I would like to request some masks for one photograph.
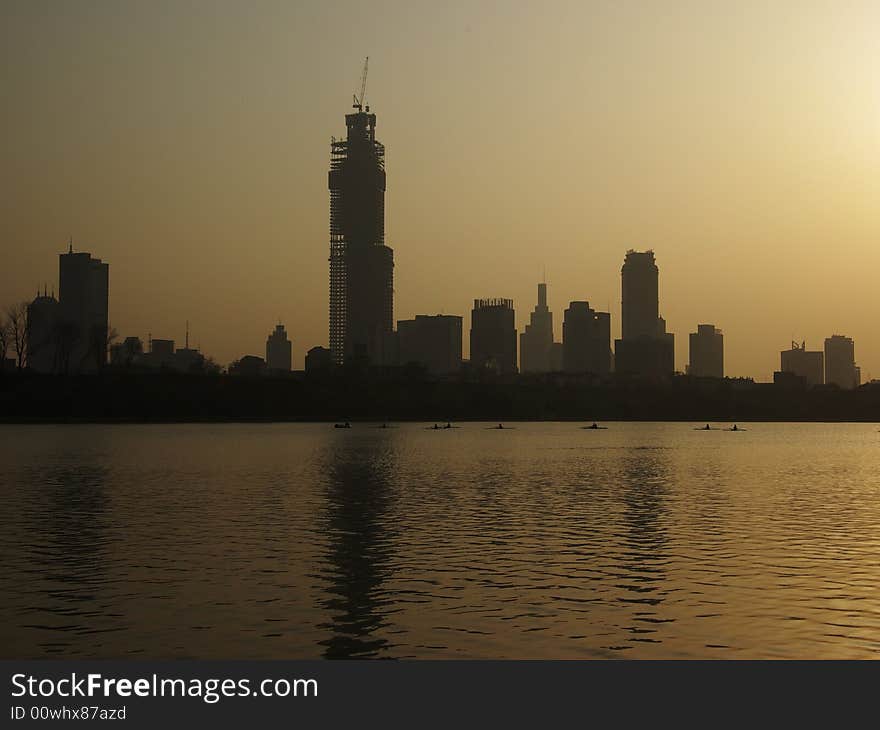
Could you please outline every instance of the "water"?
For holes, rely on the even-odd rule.
[[[47,657],[238,658],[390,657],[571,658],[832,658],[877,657],[880,650],[880,435],[875,424],[746,424],[747,432],[696,432],[690,424],[612,423],[606,431],[583,431],[574,423],[524,423],[500,432],[478,423],[436,432],[414,423],[387,430],[358,425],[348,431],[317,424],[0,426],[0,654],[5,658]]]

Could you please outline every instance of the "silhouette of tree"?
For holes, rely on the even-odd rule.
[[[6,325],[8,329],[8,337],[16,356],[16,364],[19,371],[27,366],[29,325],[28,306],[27,301],[8,306],[6,313]]]
[[[2,370],[2,366],[5,362],[10,343],[9,328],[7,318],[4,313],[0,313],[0,370]]]
[[[64,375],[69,374],[71,365],[71,360],[73,352],[79,339],[79,330],[73,322],[62,322],[58,324],[56,331],[57,343],[56,357],[57,359],[57,371]]]
[[[202,370],[206,375],[220,375],[222,371],[222,366],[215,361],[212,357],[207,356],[203,359]]]
[[[93,331],[91,352],[90,353],[94,360],[98,372],[103,371],[107,364],[107,355],[111,348],[118,338],[118,333],[116,329],[112,328],[95,327]]]

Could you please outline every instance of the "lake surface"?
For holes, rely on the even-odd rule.
[[[0,653],[1,657],[284,658],[345,657],[495,658],[866,658],[880,655],[880,435],[876,424],[742,424],[747,432],[699,432],[683,423],[608,423],[608,430],[582,430],[577,423],[518,423],[503,432],[471,423],[435,432],[418,423],[384,429],[358,424],[346,431],[323,424],[50,425],[0,426]]]

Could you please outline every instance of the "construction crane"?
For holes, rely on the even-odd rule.
[[[353,107],[359,111],[363,111],[364,106],[369,57],[366,57],[361,77],[360,92],[359,96],[356,94],[352,96],[354,100]],[[368,106],[366,111],[369,111]]]

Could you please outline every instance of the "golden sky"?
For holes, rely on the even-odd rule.
[[[545,267],[558,340],[567,301],[583,298],[612,313],[613,334],[620,335],[620,269],[626,249],[654,248],[660,268],[661,313],[676,336],[676,366],[687,363],[687,334],[706,321],[724,330],[726,373],[768,380],[792,337],[817,350],[832,332],[853,336],[863,377],[880,377],[877,277],[880,266],[880,3],[869,1],[802,2],[737,0],[565,2],[364,2],[115,0],[93,1],[3,0],[0,56],[2,167],[0,226],[2,304],[33,296],[38,285],[57,282],[57,257],[73,234],[74,246],[110,262],[112,324],[120,334],[182,339],[189,319],[193,343],[224,364],[246,353],[263,355],[266,337],[280,318],[294,342],[294,367],[301,368],[308,347],[327,344],[329,140],[341,135],[365,56],[371,56],[367,100],[378,116],[377,136],[387,147],[386,241],[395,251],[395,319],[441,312],[465,316],[465,346],[474,297],[513,297],[520,331],[527,320]]]

